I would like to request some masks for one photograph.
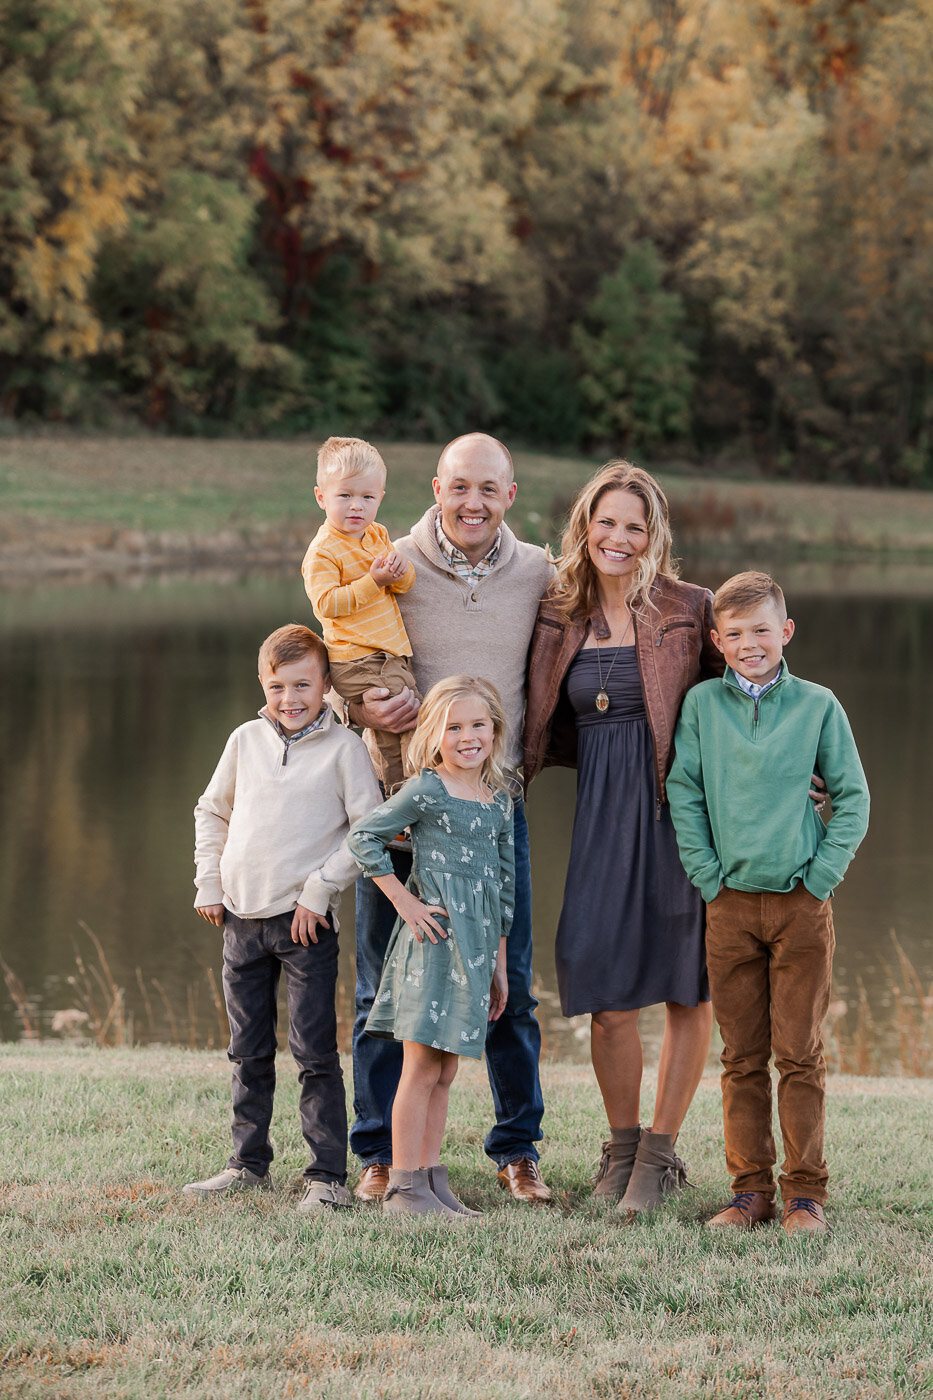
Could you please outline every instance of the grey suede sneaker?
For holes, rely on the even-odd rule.
[[[183,1188],[183,1194],[206,1198],[247,1190],[272,1190],[272,1180],[269,1174],[259,1176],[246,1167],[237,1168],[227,1167],[218,1174],[204,1181],[186,1184]]]
[[[329,1210],[351,1208],[352,1199],[346,1187],[337,1181],[308,1181],[297,1209],[301,1213],[318,1213]]]

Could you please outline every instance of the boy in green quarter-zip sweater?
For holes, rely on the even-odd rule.
[[[676,758],[666,785],[682,863],[707,904],[707,960],[713,1005],[723,1038],[722,1083],[726,1161],[732,1176],[733,1197],[708,1225],[746,1229],[776,1217],[770,1059],[773,1052],[779,1074],[778,1112],[786,1156],[780,1182],[785,1232],[824,1232],[828,1173],[824,1156],[825,1076],[821,1029],[828,1007],[834,937],[830,897],[867,830],[869,801],[867,785],[846,714],[830,690],[790,675],[782,654],[794,631],[780,587],[765,573],[745,572],[726,581],[714,596],[712,638],[728,663],[725,675],[687,691],[675,737]],[[806,795],[812,772],[823,776],[833,816],[826,827]]]

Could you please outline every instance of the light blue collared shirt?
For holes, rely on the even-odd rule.
[[[780,680],[784,670],[784,663],[782,658],[777,675],[771,680],[762,685],[753,682],[744,677],[732,668],[732,673],[737,683],[742,690],[753,699],[756,700]]]

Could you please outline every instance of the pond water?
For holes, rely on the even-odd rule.
[[[54,1015],[80,1004],[70,977],[78,976],[100,1008],[113,998],[87,928],[99,939],[110,975],[123,991],[122,1012],[136,1039],[222,1044],[222,1030],[207,973],[220,968],[219,937],[192,912],[192,811],[232,728],[254,715],[263,699],[254,675],[257,645],[266,633],[287,620],[310,620],[299,578],[230,576],[0,591],[0,814],[0,953],[27,993],[39,1028],[49,1034]],[[853,1007],[864,984],[873,1018],[884,1024],[892,1003],[893,930],[927,990],[933,980],[933,863],[929,850],[933,754],[929,693],[933,639],[933,568],[866,569],[792,566],[763,559],[784,582],[798,630],[787,656],[792,670],[834,688],[850,716],[873,794],[872,828],[836,898],[836,996]],[[546,1053],[581,1058],[587,1053],[587,1018],[564,1022],[557,1002],[553,949],[573,808],[575,775],[549,770],[533,786],[529,806],[533,858],[536,976]],[[353,956],[352,895],[344,901],[339,1003],[344,1037],[351,1022]],[[14,998],[0,982],[0,1038],[23,1034]],[[715,587],[732,568],[692,560],[683,576]]]

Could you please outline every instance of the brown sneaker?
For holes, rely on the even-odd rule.
[[[369,1203],[382,1201],[389,1182],[389,1165],[382,1163],[374,1163],[364,1167],[359,1181],[353,1193],[358,1200]]]
[[[729,1227],[746,1230],[776,1218],[777,1212],[773,1197],[761,1192],[746,1191],[735,1193],[727,1206],[706,1222],[709,1228]]]
[[[797,1197],[789,1200],[784,1206],[781,1223],[786,1234],[790,1235],[795,1233],[804,1232],[813,1234],[826,1233],[829,1228],[821,1204],[810,1198]]]
[[[553,1194],[541,1177],[536,1160],[529,1158],[522,1158],[505,1165],[497,1174],[497,1179],[501,1188],[508,1191],[514,1200],[535,1205],[553,1204],[554,1199]]]

